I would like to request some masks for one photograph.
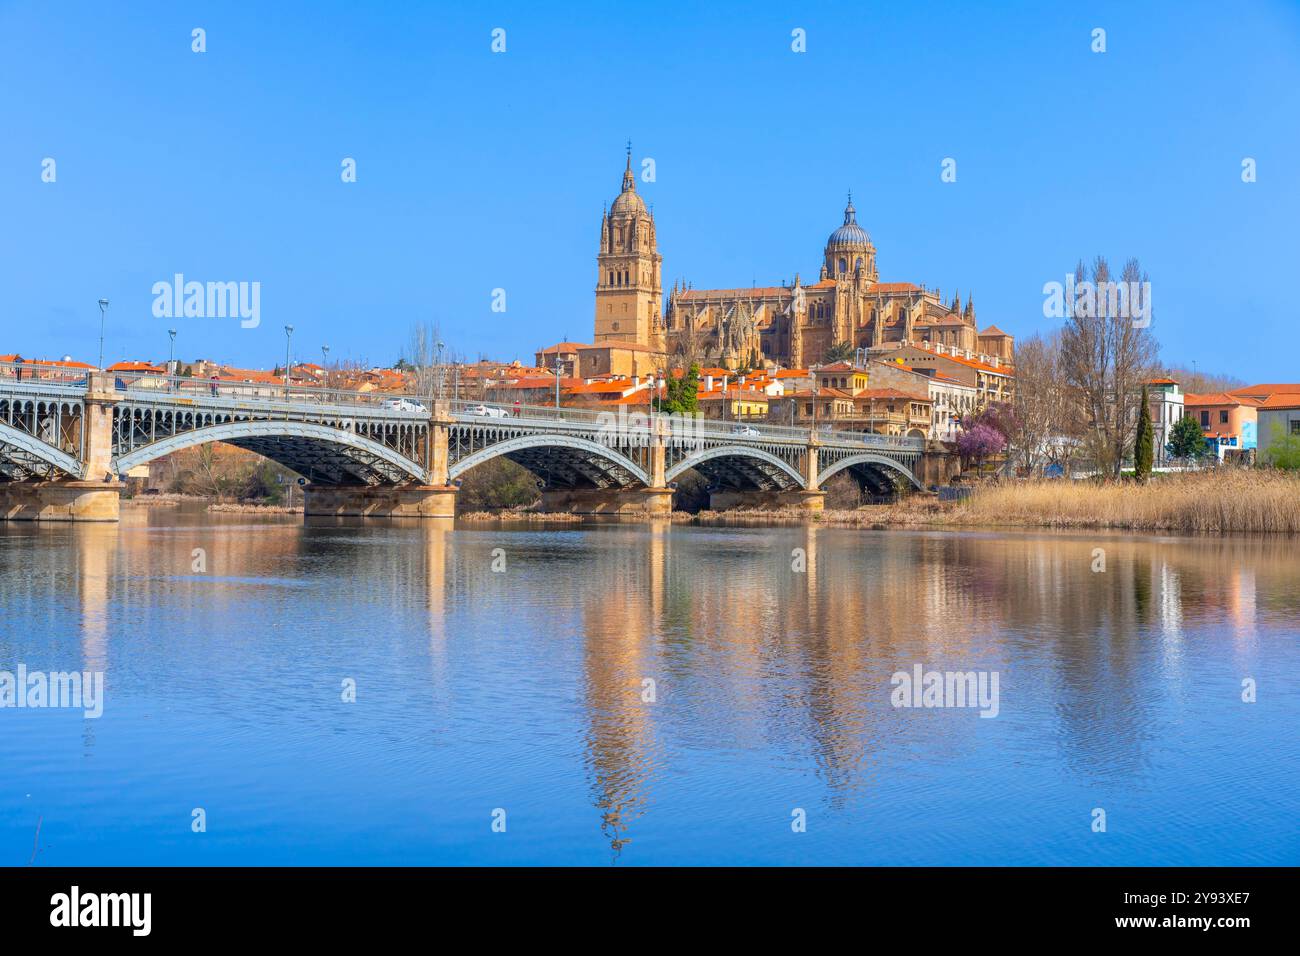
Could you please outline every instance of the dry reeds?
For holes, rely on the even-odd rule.
[[[1300,478],[1281,471],[1228,468],[1155,476],[1146,485],[1129,481],[1103,484],[1091,481],[1011,481],[977,486],[971,497],[955,507],[947,518],[954,523],[975,523],[1219,533],[1241,532],[1300,533]]]

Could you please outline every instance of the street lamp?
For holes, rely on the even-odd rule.
[[[99,358],[98,367],[99,371],[103,371],[104,332],[106,311],[109,305],[109,300],[106,298],[99,298],[98,303],[101,313],[101,331],[99,347]]]
[[[327,345],[321,345],[322,357],[322,375],[323,383],[328,387],[329,383],[328,372],[328,354],[331,348]]]
[[[175,329],[168,329],[169,341],[169,358],[167,368],[167,374],[171,375],[175,374],[173,369],[174,359],[174,344],[177,333]]]
[[[436,344],[437,356],[435,378],[435,386],[436,390],[435,399],[440,401],[442,398],[443,352],[444,348],[444,344],[440,339]]]
[[[284,328],[286,335],[286,360],[284,370],[285,389],[287,398],[290,381],[290,356],[291,338],[294,328],[292,325],[285,325]]]

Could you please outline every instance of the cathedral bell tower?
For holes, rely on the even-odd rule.
[[[661,268],[662,256],[658,254],[654,220],[645,203],[637,193],[629,142],[627,160],[620,194],[602,217],[598,257],[594,343],[601,344],[616,342],[633,342],[663,350],[665,339],[661,307]]]

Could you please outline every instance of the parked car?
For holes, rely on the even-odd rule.
[[[466,409],[466,413],[474,416],[494,418],[503,418],[510,417],[510,412],[505,409],[483,404],[480,404],[471,406]]]
[[[758,429],[747,425],[739,425],[732,428],[732,435],[750,437],[757,437],[761,434]]]
[[[405,412],[426,413],[429,411],[426,406],[418,402],[404,398],[391,398],[381,402],[380,407],[386,410],[392,410]]]

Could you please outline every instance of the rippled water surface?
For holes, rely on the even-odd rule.
[[[1300,864],[1300,541],[1275,539],[1141,539],[1099,534],[948,533],[623,524],[513,528],[210,516],[202,512],[126,509],[120,526],[0,525],[0,670],[104,670],[107,702],[98,721],[72,710],[0,709],[0,865],[119,864]],[[892,673],[928,669],[998,673],[999,715],[987,720],[971,709],[903,709],[890,706]],[[1242,703],[1242,679],[1256,681],[1258,702]],[[207,833],[191,832],[193,809],[206,811]],[[1093,808],[1105,809],[1106,833],[1092,832]],[[496,809],[505,810],[506,833],[491,830]],[[356,703],[342,701],[346,680],[356,681]],[[1095,548],[1105,549],[1105,572],[1093,572]],[[793,832],[794,810],[806,813],[806,832]]]

